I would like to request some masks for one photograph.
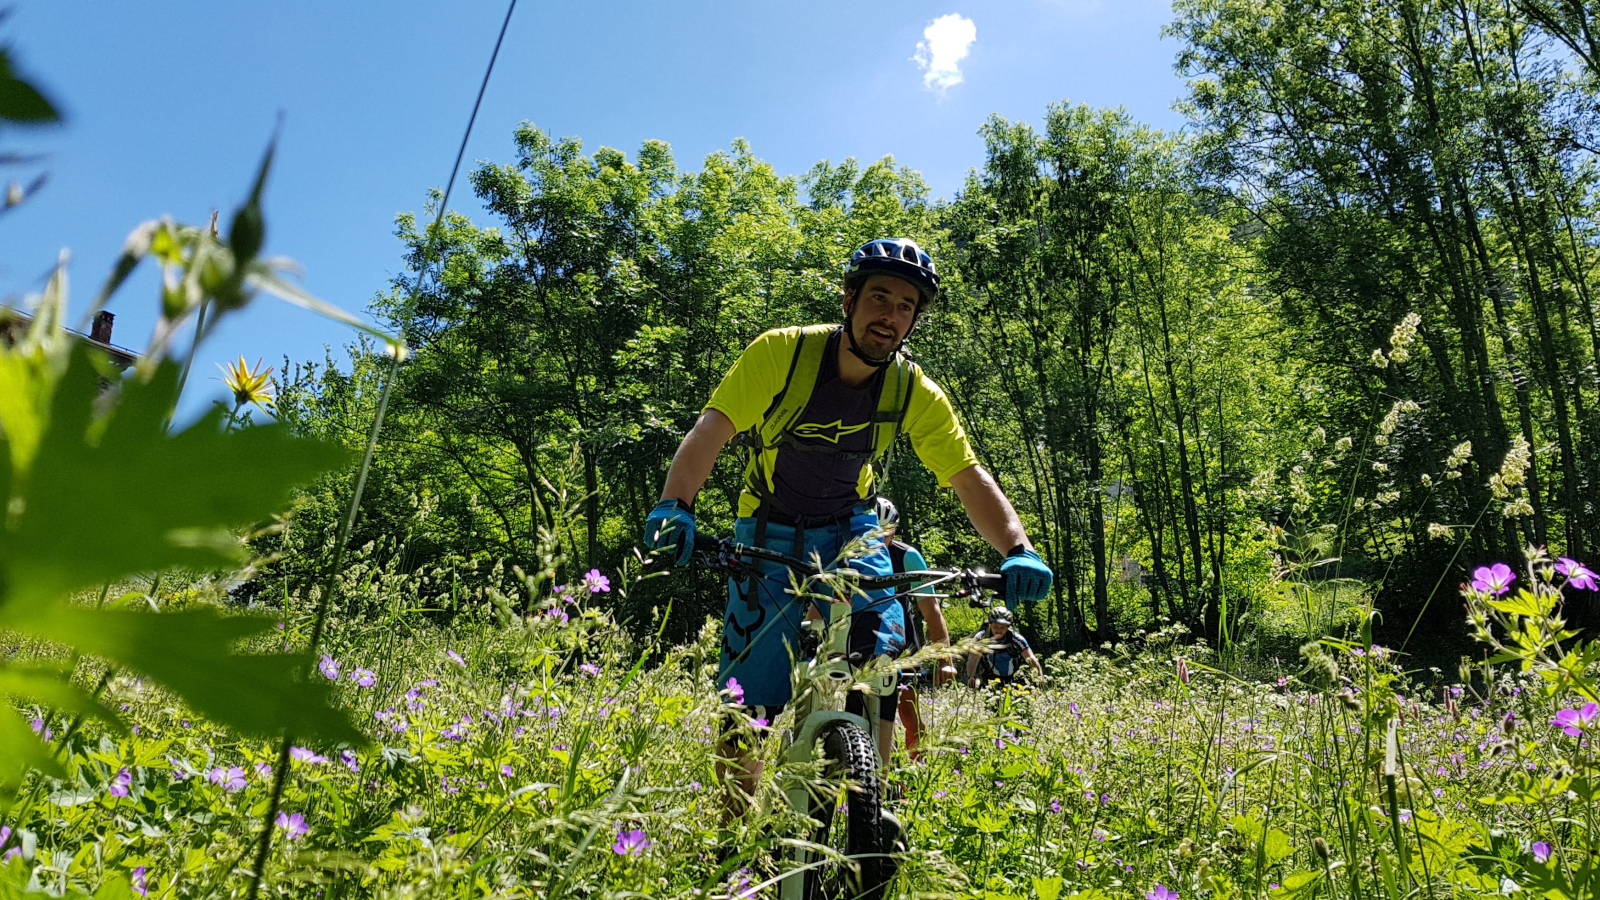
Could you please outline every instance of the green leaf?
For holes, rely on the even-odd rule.
[[[47,794],[47,800],[55,805],[63,807],[71,807],[94,801],[99,795],[99,791],[87,788],[64,788]]]
[[[1280,888],[1270,893],[1273,900],[1287,900],[1301,896],[1317,885],[1325,873],[1318,871],[1302,871],[1291,874],[1283,879]]]
[[[365,744],[365,737],[349,723],[344,713],[329,706],[332,684],[305,678],[313,660],[306,654],[241,655],[233,651],[238,641],[273,630],[273,619],[242,616],[225,617],[208,608],[169,613],[102,611],[55,606],[19,624],[18,628],[48,640],[60,641],[156,679],[178,693],[192,708],[221,724],[250,735],[275,736],[286,730],[299,738],[317,741]]]
[[[278,424],[224,431],[220,409],[173,434],[165,424],[177,390],[179,367],[163,360],[148,381],[127,381],[107,414],[95,415],[102,388],[86,350],[76,349],[51,391],[38,386],[61,371],[44,365],[12,370],[16,384],[49,395],[48,414],[37,431],[36,450],[20,454],[14,442],[0,449],[0,487],[8,487],[9,513],[0,530],[0,626],[52,641],[146,675],[169,687],[198,712],[237,731],[265,737],[288,732],[307,740],[365,743],[345,715],[329,706],[331,685],[308,677],[312,662],[306,655],[238,653],[240,642],[272,629],[271,619],[224,616],[209,608],[166,614],[121,610],[95,610],[71,604],[72,593],[141,573],[183,567],[205,571],[232,567],[244,554],[234,528],[258,523],[289,503],[294,488],[349,460],[344,450],[296,437]],[[100,707],[55,671],[0,668],[0,693],[34,696],[60,709],[99,715]],[[0,714],[0,781],[11,783],[27,766],[57,771],[49,753],[15,714]],[[36,342],[25,341],[16,348],[0,348],[0,371],[16,355],[43,352]],[[10,437],[16,418],[0,419],[0,433]],[[14,407],[0,407],[0,416],[21,417]]]
[[[176,395],[179,367],[172,361],[163,362],[148,383],[129,381],[108,422],[91,422],[90,415],[100,388],[85,351],[78,351],[56,389],[48,423],[19,499],[13,487],[13,514],[0,550],[0,623],[78,591],[138,573],[180,567],[207,570],[235,565],[243,556],[243,547],[230,529],[260,522],[287,505],[294,489],[349,459],[341,449],[292,436],[284,425],[270,424],[225,433],[220,427],[224,414],[219,408],[177,434],[165,433],[167,412]]]
[[[1289,837],[1286,833],[1273,827],[1267,831],[1264,841],[1264,851],[1268,865],[1274,865],[1292,854],[1293,850]]]
[[[1032,883],[1039,900],[1055,900],[1060,895],[1063,884],[1063,879],[1060,875],[1047,878],[1033,877]]]
[[[46,775],[59,776],[65,773],[50,750],[32,731],[21,715],[9,708],[0,709],[0,800],[9,803],[14,797],[15,790],[25,772],[31,768]]]
[[[51,102],[34,86],[18,77],[14,72],[8,51],[0,47],[0,121],[22,122],[39,124],[60,121],[60,115]]]
[[[43,665],[13,664],[0,669],[0,695],[37,700],[58,710],[88,716],[110,719],[110,713],[97,702],[94,696],[71,682],[69,672],[59,665],[47,663]]]
[[[1498,599],[1488,601],[1488,605],[1499,611],[1515,615],[1529,617],[1541,617],[1545,615],[1544,604],[1530,592],[1525,590],[1520,590],[1508,599]]]

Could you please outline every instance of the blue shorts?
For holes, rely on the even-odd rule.
[[[776,563],[759,562],[761,577],[730,579],[717,684],[722,691],[731,677],[739,682],[746,706],[781,707],[791,699],[791,658],[799,655],[798,643],[808,604],[790,594],[790,570]],[[899,653],[907,643],[902,605],[885,590],[864,596],[858,593],[852,600],[850,651],[853,663],[865,662],[867,657]],[[836,563],[840,551],[849,541],[878,529],[876,514],[870,510],[854,514],[848,522],[804,529],[804,559],[815,553],[827,567]],[[848,560],[848,566],[870,575],[892,575],[892,563],[882,540],[871,538],[865,555]],[[789,555],[794,553],[795,527],[768,521],[763,547]],[[735,522],[734,541],[748,545],[755,545],[756,519],[739,517]],[[825,618],[830,612],[825,602],[821,607]]]

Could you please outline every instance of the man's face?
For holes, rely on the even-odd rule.
[[[884,274],[872,274],[863,283],[854,300],[854,314],[850,321],[857,345],[868,355],[876,359],[884,358],[897,348],[913,327],[920,299],[919,291],[910,282]],[[845,313],[849,316],[851,300],[847,297],[845,303]]]
[[[989,623],[992,637],[1000,638],[1005,636],[1009,630],[1009,623],[1001,622],[996,621]]]

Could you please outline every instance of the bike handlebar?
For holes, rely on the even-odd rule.
[[[1003,575],[977,570],[958,570],[916,570],[884,575],[859,574],[858,583],[861,589],[868,591],[888,590],[895,591],[954,581],[961,587],[954,595],[969,598],[972,606],[981,608],[989,604],[980,598],[980,591],[992,592],[1004,600],[1004,579]],[[731,568],[738,559],[766,561],[782,565],[804,576],[813,577],[823,574],[824,570],[815,564],[769,549],[740,544],[697,531],[694,542],[694,549],[705,556],[713,568]]]

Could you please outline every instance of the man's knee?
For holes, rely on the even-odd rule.
[[[718,717],[719,755],[725,759],[748,759],[761,738],[771,732],[773,723],[783,708],[783,704],[778,705],[724,706]]]

